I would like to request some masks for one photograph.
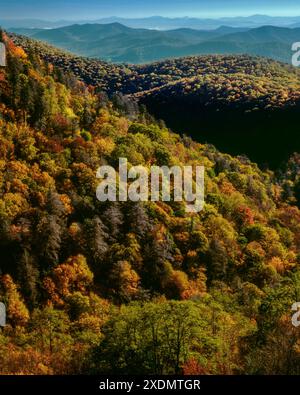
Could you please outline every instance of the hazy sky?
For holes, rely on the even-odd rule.
[[[236,16],[258,14],[264,14],[286,16],[300,15],[300,0],[0,0],[0,18],[18,19],[31,18],[37,18],[50,20],[57,19],[94,19],[111,16],[138,17],[144,16],[159,15],[174,17],[181,16],[213,17],[226,16]]]

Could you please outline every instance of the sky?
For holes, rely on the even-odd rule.
[[[71,20],[95,19],[112,16],[127,17],[144,17],[158,15],[172,17],[181,17],[185,16],[196,17],[248,16],[255,14],[265,14],[279,16],[296,16],[300,15],[300,0],[0,0],[0,19],[23,19],[28,18],[48,20],[58,20],[62,19]]]

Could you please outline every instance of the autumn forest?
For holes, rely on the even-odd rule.
[[[1,40],[7,48],[7,67],[0,67],[0,299],[7,307],[7,325],[0,330],[0,374],[20,375],[125,374],[208,375],[257,374],[300,375],[300,330],[293,326],[291,306],[300,299],[300,155],[293,152],[300,148],[293,139],[300,100],[300,74],[298,70],[278,62],[256,57],[213,55],[172,60],[141,66],[118,65],[77,57],[36,41],[1,31]],[[199,214],[186,213],[184,202],[99,202],[96,197],[96,170],[101,165],[117,166],[120,157],[126,157],[130,165],[157,166],[203,165],[205,169],[205,207]],[[261,143],[252,137],[250,127],[260,122],[266,132]],[[235,117],[232,143],[225,146],[226,120]],[[279,120],[290,120],[283,132]],[[288,142],[284,149],[281,138]]]

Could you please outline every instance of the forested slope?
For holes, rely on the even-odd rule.
[[[148,111],[158,119],[163,119],[170,128],[181,134],[187,134],[202,143],[212,143],[220,150],[234,155],[245,154],[263,168],[267,166],[276,169],[292,155],[294,151],[300,150],[298,114],[299,110],[300,75],[299,69],[268,59],[246,56],[204,56],[173,59],[141,66],[125,65],[114,65],[99,61],[76,57],[41,43],[19,36],[13,36],[15,41],[29,51],[38,51],[45,60],[52,63],[69,72],[71,70],[76,76],[86,83],[96,87],[97,91],[106,92],[110,98],[118,92],[135,99],[139,103],[145,105]],[[282,144],[283,134],[284,129],[284,144]]]
[[[299,331],[291,325],[291,307],[299,295],[300,210],[296,207],[291,171],[287,183],[277,183],[271,171],[263,171],[244,157],[234,157],[171,132],[145,113],[132,112],[126,103],[114,104],[96,90],[44,61],[38,51],[27,52],[16,46],[4,35],[8,50],[8,67],[0,69],[0,253],[1,259],[0,296],[7,306],[8,324],[0,333],[0,373],[5,374],[141,373],[234,374],[299,374]],[[100,203],[96,198],[96,170],[100,164],[116,165],[119,157],[127,157],[130,164],[156,165],[205,165],[205,208],[201,213],[192,216],[187,214],[183,203]],[[178,329],[183,336],[178,342]]]

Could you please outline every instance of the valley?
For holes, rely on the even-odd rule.
[[[210,55],[172,59],[145,65],[119,65],[72,55],[23,36],[13,36],[14,41],[26,50],[33,51],[39,50],[44,60],[68,72],[72,72],[80,80],[95,87],[98,92],[105,92],[110,98],[118,92],[133,101],[146,106],[147,110],[157,118],[165,121],[168,127],[182,135],[187,134],[200,142],[213,144],[222,151],[235,155],[245,155],[263,167],[277,168],[295,152],[300,149],[300,129],[298,119],[300,100],[300,71],[296,68],[273,60],[245,55]],[[283,129],[285,142],[282,146]]]

